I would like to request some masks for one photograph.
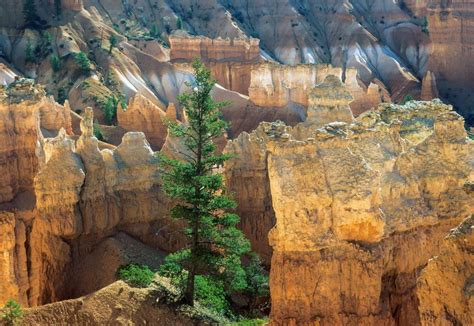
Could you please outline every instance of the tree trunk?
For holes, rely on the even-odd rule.
[[[187,284],[185,293],[184,298],[186,303],[192,306],[194,306],[194,290],[195,276],[195,272],[193,267],[191,271],[189,271],[189,272],[187,280]]]

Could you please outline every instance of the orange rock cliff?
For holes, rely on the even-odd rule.
[[[289,1],[193,0],[154,1],[34,0],[37,23],[28,22],[24,9],[25,1],[5,0],[0,3],[0,307],[11,297],[25,307],[24,325],[174,324],[178,325],[213,324],[178,309],[164,293],[174,289],[161,278],[149,289],[137,289],[117,280],[116,270],[132,261],[158,269],[166,255],[187,245],[182,221],[170,219],[171,200],[163,193],[158,152],[180,158],[183,143],[167,131],[166,122],[188,123],[186,113],[178,98],[194,80],[191,64],[198,57],[218,81],[211,93],[215,100],[229,102],[222,110],[222,117],[231,124],[217,143],[219,151],[235,154],[222,168],[226,185],[238,203],[239,225],[261,258],[270,278],[271,308],[262,308],[270,325],[474,325],[474,266],[473,247],[474,185],[473,72],[472,33],[474,0]],[[241,305],[237,295],[232,304]]]

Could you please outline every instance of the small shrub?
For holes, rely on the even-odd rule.
[[[119,41],[117,37],[116,36],[112,34],[109,38],[110,47],[109,48],[109,55],[112,54],[113,48],[115,48],[117,45]]]
[[[228,301],[226,297],[226,293],[223,282],[215,280],[208,276],[198,275],[195,280],[195,299],[202,305],[214,312],[220,315],[229,315],[230,311],[229,305]]]
[[[51,66],[54,72],[58,72],[61,68],[61,63],[60,58],[56,55],[52,55],[50,58],[50,60]]]
[[[104,141],[104,137],[103,136],[102,131],[99,124],[98,123],[94,123],[93,126],[93,132],[95,137],[100,141]]]
[[[233,326],[253,326],[266,325],[268,324],[268,320],[262,319],[244,319],[237,322],[230,324]]]
[[[413,101],[414,99],[412,95],[409,94],[405,96],[401,103],[403,105],[404,105],[408,102]]]
[[[422,32],[427,33],[425,34],[429,34],[429,23],[427,17],[424,17],[424,18],[421,24]]]
[[[150,31],[150,36],[156,39],[160,39],[161,37],[161,33],[158,28],[156,24],[153,24]]]
[[[55,8],[56,16],[60,17],[62,12],[62,7],[61,0],[55,0],[54,5],[55,3]]]
[[[89,59],[85,53],[83,52],[79,52],[74,54],[74,57],[77,64],[79,66],[83,73],[88,75],[91,71],[91,63]]]
[[[6,323],[9,326],[18,325],[23,317],[23,312],[21,307],[18,303],[13,300],[9,299],[6,303],[0,310],[0,316],[2,321]]]
[[[127,265],[123,266],[118,269],[117,274],[118,278],[124,281],[130,285],[134,287],[148,287],[152,282],[154,277],[154,273],[148,266],[131,263]]]
[[[25,57],[25,61],[28,62],[32,62],[32,63],[36,62],[36,58],[34,49],[32,44],[28,41],[27,46],[26,44]]]
[[[61,104],[64,104],[68,97],[68,93],[66,89],[63,87],[59,87],[58,90],[57,102]]]
[[[176,23],[176,25],[177,29],[181,30],[183,26],[183,23],[181,18],[179,17],[178,16]]]

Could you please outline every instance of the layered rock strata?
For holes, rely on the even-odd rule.
[[[309,105],[308,98],[308,94],[315,84],[323,82],[326,77],[330,75],[334,75],[340,78],[345,78],[345,85],[354,96],[355,100],[351,107],[354,112],[358,114],[377,105],[383,101],[390,102],[390,97],[385,89],[377,84],[370,84],[369,87],[362,86],[358,79],[356,70],[349,69],[343,74],[343,69],[326,65],[309,65],[285,66],[271,63],[267,63],[252,67],[249,94],[250,100],[257,105],[264,107],[285,107],[292,103],[300,104],[306,107]]]
[[[423,323],[423,308],[417,296],[417,279],[428,260],[440,253],[444,237],[448,231],[473,213],[473,198],[463,188],[465,183],[472,180],[474,167],[473,144],[466,136],[463,119],[449,107],[439,102],[409,102],[406,106],[383,105],[362,115],[352,123],[335,122],[318,129],[309,127],[306,133],[282,124],[263,124],[252,134],[243,134],[228,145],[232,150],[246,158],[235,161],[234,171],[230,178],[230,184],[243,186],[244,172],[261,173],[258,193],[247,196],[250,192],[245,186],[237,191],[243,199],[255,203],[258,211],[272,212],[276,224],[268,236],[273,249],[271,276],[272,311],[271,320],[273,325],[330,325],[351,323],[374,325],[415,325]],[[250,200],[266,189],[271,190],[264,194],[272,200],[270,206]],[[253,148],[252,153],[259,161],[249,161],[247,151]],[[456,301],[462,307],[460,311],[467,310],[466,301]],[[465,275],[473,272],[468,266]],[[266,226],[266,219],[258,223]]]
[[[439,254],[428,262],[427,266],[423,269],[417,282],[416,294],[419,301],[420,320],[422,325],[470,325],[474,323],[473,313],[474,307],[474,216],[470,216],[458,227],[450,231],[448,236],[444,239]]]

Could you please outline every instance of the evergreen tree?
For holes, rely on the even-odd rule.
[[[45,22],[38,16],[36,7],[35,0],[24,0],[23,7],[23,12],[25,23],[25,27],[34,29],[38,28],[42,28],[44,26]]]
[[[55,0],[54,2],[55,6],[56,16],[59,18],[61,16],[62,10],[62,5],[61,0]]]
[[[83,52],[79,52],[74,54],[74,57],[77,64],[85,75],[89,75],[91,71],[91,63],[89,59],[85,53]]]
[[[216,284],[223,284],[228,295],[234,291],[243,291],[248,287],[246,273],[241,263],[241,256],[250,252],[250,244],[241,231],[236,227],[240,217],[230,211],[236,207],[236,203],[227,196],[223,183],[223,176],[215,170],[231,157],[227,154],[218,154],[213,140],[221,136],[226,124],[220,117],[220,109],[226,104],[214,102],[210,94],[215,82],[201,62],[197,61],[192,64],[196,75],[194,82],[186,85],[192,89],[190,93],[180,95],[179,100],[188,117],[188,124],[168,123],[170,133],[181,140],[186,150],[182,154],[184,160],[177,160],[161,155],[161,164],[163,168],[163,187],[167,195],[180,203],[172,209],[172,217],[186,219],[188,227],[184,230],[189,239],[189,246],[179,252],[169,255],[161,270],[162,274],[173,277],[177,275],[183,276],[185,285],[184,298],[187,303],[194,305],[196,276],[202,276]]]
[[[182,26],[183,24],[182,19],[179,17],[178,16],[176,23],[177,29],[181,30],[183,26]]]
[[[111,54],[114,47],[116,47],[119,41],[117,37],[113,34],[109,37],[110,48],[109,46],[109,55]]]

